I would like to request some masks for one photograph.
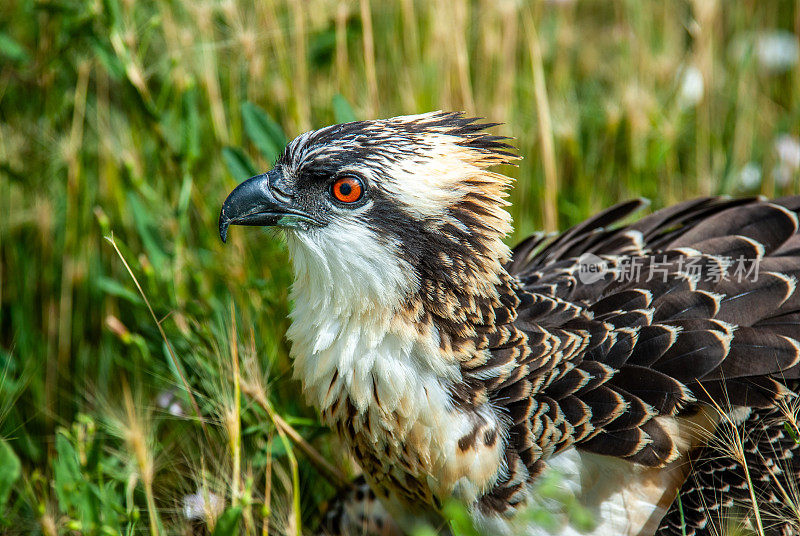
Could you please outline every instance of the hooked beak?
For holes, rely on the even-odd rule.
[[[309,215],[293,206],[290,197],[276,187],[276,183],[282,179],[282,173],[278,168],[274,168],[267,173],[253,177],[243,182],[232,191],[223,204],[219,219],[219,230],[221,241],[226,242],[228,227],[232,225],[263,226],[273,226],[281,224],[283,220],[289,223],[299,221],[314,221]]]

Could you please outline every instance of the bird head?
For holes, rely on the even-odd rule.
[[[516,156],[505,138],[487,133],[486,128],[494,126],[458,113],[434,113],[338,124],[302,134],[290,143],[270,171],[247,180],[234,189],[223,204],[219,221],[219,233],[224,242],[230,225],[275,226],[284,229],[294,263],[296,283],[318,296],[339,295],[339,301],[386,305],[417,291],[427,281],[430,293],[457,287],[488,287],[510,254],[502,239],[510,230],[510,216],[504,208],[509,178],[486,169],[491,165],[511,162]]]

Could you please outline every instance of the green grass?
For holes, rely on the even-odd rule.
[[[284,245],[269,232],[236,232],[223,247],[216,230],[219,205],[233,186],[255,171],[267,169],[285,141],[307,129],[351,118],[384,117],[439,109],[462,110],[506,123],[496,131],[513,137],[524,161],[503,170],[518,179],[512,197],[516,230],[511,243],[540,228],[562,228],[613,202],[642,194],[659,206],[704,193],[798,193],[799,170],[781,165],[774,143],[781,135],[800,136],[800,72],[796,61],[785,70],[767,69],[754,46],[762,32],[792,32],[795,45],[800,34],[798,2],[536,2],[399,2],[310,0],[306,3],[265,1],[6,0],[0,4],[0,478],[0,532],[60,534],[184,533],[197,528],[182,517],[184,494],[223,496],[228,509],[216,523],[217,533],[296,533],[314,524],[319,506],[334,490],[303,451],[312,448],[348,471],[350,465],[302,398],[292,377],[285,332],[291,274]],[[689,65],[705,82],[697,102],[680,82]],[[746,164],[761,171],[761,181],[746,188],[739,181]],[[299,445],[272,423],[284,419],[311,447]],[[141,294],[124,266],[123,257],[141,285]]]

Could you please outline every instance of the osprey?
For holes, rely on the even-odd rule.
[[[480,531],[489,534],[574,534],[566,516],[546,531],[523,514],[527,508],[558,509],[537,492],[537,480],[556,472],[561,491],[594,513],[596,535],[711,534],[724,528],[727,511],[743,507],[749,523],[772,534],[796,534],[798,519],[786,505],[800,473],[797,442],[783,425],[781,408],[791,406],[800,378],[800,292],[795,291],[800,266],[799,197],[774,200],[705,198],[684,202],[625,225],[620,222],[645,204],[641,200],[619,204],[557,236],[534,235],[511,250],[503,241],[512,228],[505,199],[511,179],[488,168],[517,159],[506,138],[485,132],[490,125],[457,113],[435,113],[341,124],[302,134],[288,145],[271,171],[243,182],[225,199],[218,228],[224,242],[230,224],[283,228],[294,269],[290,338],[295,375],[326,423],[338,433],[362,467],[367,481],[401,530],[409,531],[422,520],[439,524],[441,505],[453,499],[465,504]],[[738,437],[741,450],[725,447],[725,438]]]

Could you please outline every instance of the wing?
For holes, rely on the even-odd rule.
[[[583,450],[627,459],[648,466],[663,466],[678,457],[674,434],[665,429],[659,416],[678,416],[695,411],[700,400],[725,406],[768,408],[790,392],[782,382],[800,376],[800,292],[795,291],[800,269],[800,238],[797,233],[800,197],[776,200],[707,198],[690,201],[654,213],[634,223],[620,226],[619,221],[645,205],[641,200],[620,204],[554,238],[532,237],[516,247],[507,269],[513,278],[502,287],[497,316],[500,321],[484,339],[490,358],[464,365],[464,375],[479,397],[487,397],[507,412],[512,422],[508,482],[501,482],[496,492],[509,494],[542,470],[546,458],[572,445]],[[659,268],[656,274],[641,273],[623,277],[626,263]],[[740,263],[750,276],[732,274],[730,260]],[[591,277],[581,277],[587,264],[601,265],[605,271],[590,271]]]

